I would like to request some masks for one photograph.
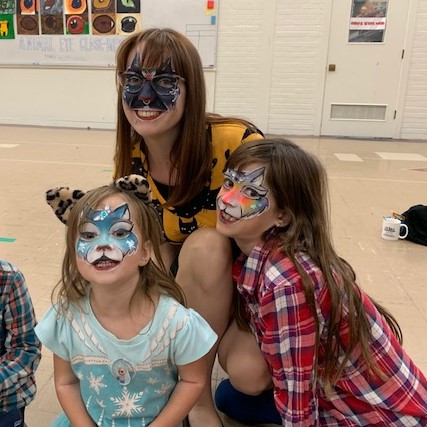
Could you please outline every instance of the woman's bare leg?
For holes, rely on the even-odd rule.
[[[252,332],[240,330],[234,320],[223,336],[218,349],[218,359],[221,366],[228,375],[231,383],[235,389],[243,393],[254,396],[258,395],[272,387],[272,380],[268,367]]]
[[[217,343],[208,354],[207,384],[201,397],[189,415],[191,427],[218,427],[222,425],[215,408],[213,401],[211,387],[211,378],[212,370],[215,360],[218,343],[225,331],[229,322],[233,290],[231,269],[232,263],[231,245],[228,239],[223,237],[212,228],[202,228],[190,235],[183,244],[179,257],[179,267],[176,279],[183,289],[187,299],[188,306],[195,309],[210,325],[219,337]]]

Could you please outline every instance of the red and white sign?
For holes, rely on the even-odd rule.
[[[381,18],[375,17],[351,17],[350,20],[350,25],[349,30],[385,30],[386,22],[386,17]]]

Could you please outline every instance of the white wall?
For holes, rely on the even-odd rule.
[[[275,7],[276,1],[254,1],[235,0],[231,1],[221,1],[218,26],[217,69],[215,99],[215,112],[226,115],[236,115],[250,120],[256,123],[261,130],[267,131],[269,106],[270,76],[271,65]]]
[[[0,103],[0,124],[32,125],[41,126],[110,129],[115,129],[116,103],[116,93],[115,74],[114,70],[105,68],[93,69],[82,68],[34,67],[21,67],[0,68],[1,95],[2,99]],[[208,90],[208,108],[213,109],[214,83],[214,71],[206,70],[205,74]]]
[[[31,125],[110,129],[115,127],[115,75],[113,71],[108,69],[73,69],[20,67],[22,68],[0,68],[0,80],[2,84],[1,92],[3,100],[0,104],[0,123],[5,124]]]
[[[324,83],[325,79],[330,12],[331,8],[330,1],[317,0],[305,1],[303,5],[299,2],[277,2],[273,48],[274,55],[272,63],[272,73],[270,94],[268,131],[272,133],[285,133],[293,135],[318,135],[320,130],[322,111]]]
[[[277,0],[220,0],[218,21],[217,69],[205,71],[208,91],[208,110],[227,115],[237,115],[253,121],[266,133],[278,133],[290,135],[319,135],[321,127],[322,98],[324,90],[331,8],[332,2],[345,0],[307,0],[303,1]],[[1,101],[0,106],[0,124],[13,124],[112,129],[115,125],[115,75],[112,69],[21,68],[0,68]],[[408,40],[406,54],[410,59],[410,64],[404,75],[400,98],[403,105],[401,116],[397,118],[394,136],[400,138],[427,139],[427,58],[426,54],[427,36],[427,0],[408,0],[410,4],[415,32],[413,39]]]
[[[243,0],[234,0],[229,2],[222,2],[220,10],[217,61],[218,67],[216,84],[215,107],[216,112],[227,115],[237,114],[253,120],[263,131],[270,133],[283,133],[293,135],[319,135],[329,23],[330,1],[320,0],[307,0],[303,2],[278,1],[250,2]]]
[[[416,0],[414,6],[415,11],[414,15],[413,24],[415,27],[415,32],[413,41],[410,45],[411,49],[405,53],[410,55],[410,62],[408,74],[405,77],[406,81],[404,97],[404,102],[403,117],[401,121],[400,133],[400,137],[406,139],[427,139],[427,0]],[[415,5],[419,6],[415,9]]]

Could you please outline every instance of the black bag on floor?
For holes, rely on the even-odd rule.
[[[402,218],[402,222],[408,226],[408,234],[406,239],[415,243],[427,246],[427,206],[421,205],[416,205],[411,207],[405,212],[401,214]]]

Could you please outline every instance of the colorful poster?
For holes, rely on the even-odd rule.
[[[22,35],[106,35],[127,35],[141,30],[141,5],[140,0],[0,0],[0,39],[6,39],[15,38],[15,24],[17,34]]]
[[[3,39],[14,39],[15,37],[14,22],[14,16],[13,14],[5,13],[0,13],[0,40]]]
[[[136,31],[141,31],[141,14],[121,14],[117,13],[116,16],[117,30],[117,34],[122,35],[127,35],[132,33]]]
[[[16,20],[17,34],[24,35],[39,35],[39,27],[38,4],[38,0],[17,0],[17,13]]]
[[[219,0],[57,0],[0,0],[0,64],[39,66],[43,65],[95,67],[114,67],[116,50],[126,36],[136,33],[147,27],[169,27],[181,32],[196,46],[205,68],[215,67],[216,56],[217,18]],[[2,39],[14,39],[8,41]]]
[[[386,28],[386,19],[388,4],[388,0],[353,0],[349,27],[349,37],[348,41],[351,43],[374,43],[383,42]]]
[[[60,35],[64,34],[64,5],[63,0],[41,0],[40,6],[41,26],[41,34],[48,34],[46,35],[55,34]]]
[[[15,5],[15,0],[0,0],[0,39],[15,39],[14,21]]]

